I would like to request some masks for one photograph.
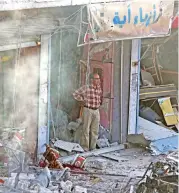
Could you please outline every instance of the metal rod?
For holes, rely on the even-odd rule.
[[[128,175],[117,174],[113,174],[111,173],[112,174],[108,173],[96,172],[80,171],[76,171],[72,170],[70,171],[72,174],[76,174],[91,175],[100,175],[109,176],[124,177],[128,177]],[[142,178],[144,176],[135,176],[135,178]],[[134,179],[134,178],[130,178],[133,179]]]

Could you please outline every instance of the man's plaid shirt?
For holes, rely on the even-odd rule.
[[[102,103],[102,91],[100,86],[97,86],[96,88],[92,85],[86,85],[84,86],[83,86],[77,90],[73,93],[74,98],[78,101],[84,101],[85,105],[85,107],[92,108],[99,108]]]

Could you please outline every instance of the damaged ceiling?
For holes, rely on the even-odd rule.
[[[158,44],[162,44],[165,40],[166,36],[164,37],[151,38],[147,38],[143,39],[142,44],[143,45],[151,45],[151,43]],[[173,14],[174,16],[174,17],[178,15],[178,4],[179,2],[177,1],[175,1]]]
[[[62,28],[72,29],[76,28],[77,34],[79,28],[78,24],[74,22],[74,18],[80,13],[80,6],[72,6],[74,7],[52,8],[37,9],[17,11],[0,12],[0,23],[1,27],[0,36],[0,45],[17,44],[20,40],[20,38],[22,42],[34,41],[37,41],[42,34],[49,34]]]
[[[35,41],[37,41],[40,37],[40,35],[45,34],[49,34],[61,28],[75,29],[78,34],[79,24],[74,23],[73,19],[75,15],[79,14],[81,6],[65,6],[63,7],[50,8],[32,9],[28,9],[12,11],[1,11],[0,14],[0,23],[1,27],[0,36],[0,45],[16,44],[18,43],[20,38],[21,38],[22,42]],[[176,15],[178,11],[178,2],[175,2],[174,16],[175,15]],[[149,38],[144,41],[143,40],[142,44],[151,44],[151,38]],[[154,42],[160,44],[163,40],[163,38],[156,38],[158,39]],[[68,16],[72,15],[72,17]]]

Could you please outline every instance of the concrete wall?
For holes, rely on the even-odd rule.
[[[77,48],[78,33],[73,27],[64,28],[54,35],[52,36],[51,49],[51,98],[52,115],[51,120],[51,127],[53,127],[53,122],[58,131],[59,131],[62,125],[65,127],[66,122],[73,119],[73,113],[78,115],[77,112],[79,110],[76,106],[75,100],[73,99],[72,94],[78,86],[79,72],[79,61],[81,57],[81,48]],[[80,20],[80,14],[79,14],[68,23],[71,25],[79,26]],[[55,136],[63,139],[67,139],[67,134],[70,138],[70,133],[65,134],[65,128],[64,128],[63,137],[60,133]],[[80,8],[78,7],[71,7],[70,10],[74,12]]]
[[[26,137],[25,141],[30,152],[34,153],[36,145],[37,139],[38,100],[38,92],[39,70],[39,47],[34,47],[32,48],[27,48],[21,49],[19,60],[17,63],[17,50],[13,50],[2,52],[0,52],[1,61],[0,66],[0,79],[1,77],[0,84],[0,124],[1,128],[7,128],[5,127],[12,128],[14,127],[19,128],[26,128]],[[6,61],[2,62],[3,59],[4,61],[6,56]]]

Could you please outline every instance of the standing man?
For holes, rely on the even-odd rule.
[[[78,101],[81,106],[84,106],[82,120],[83,118],[83,124],[81,137],[80,142],[81,146],[83,147],[85,151],[92,150],[96,148],[96,144],[98,137],[99,126],[100,120],[99,108],[102,103],[102,90],[100,84],[100,79],[99,75],[95,73],[90,75],[90,84],[88,85],[83,86],[77,90],[73,93],[74,98]]]

